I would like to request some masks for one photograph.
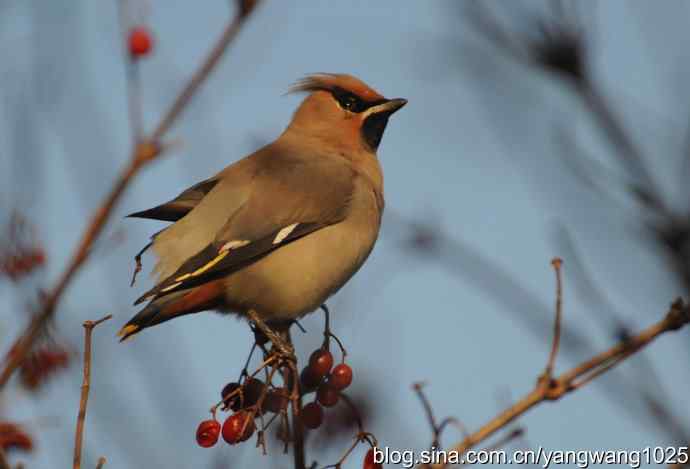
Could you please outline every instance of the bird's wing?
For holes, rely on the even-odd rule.
[[[290,242],[329,225],[340,222],[346,215],[354,188],[354,172],[350,165],[339,158],[288,159],[282,156],[265,159],[252,179],[251,188],[246,201],[237,211],[233,213],[219,231],[212,242],[188,259],[174,272],[137,300],[136,304],[146,300],[158,298],[167,294],[201,285],[237,271]],[[218,203],[218,213],[223,213],[226,200],[213,200],[215,192],[203,204]]]
[[[182,192],[177,197],[170,201],[147,210],[131,213],[126,217],[144,218],[175,222],[186,215],[190,211],[212,190],[219,181],[218,177],[213,177],[196,184]]]

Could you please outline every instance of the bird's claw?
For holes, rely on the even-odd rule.
[[[295,348],[281,340],[280,342],[273,342],[273,348],[271,349],[271,353],[277,356],[280,361],[289,361],[296,362]]]
[[[247,314],[256,327],[269,339],[272,344],[271,355],[275,355],[282,360],[296,362],[296,357],[294,347],[279,334],[266,324],[255,311],[251,310]]]

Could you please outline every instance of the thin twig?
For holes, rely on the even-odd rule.
[[[468,433],[462,423],[457,418],[451,417],[447,417],[442,420],[440,424],[437,423],[433,412],[433,408],[429,400],[423,390],[424,382],[418,382],[413,384],[413,389],[422,403],[429,425],[432,430],[432,442],[430,448],[433,451],[441,448],[440,437],[444,429],[450,424],[456,425],[463,437],[467,437]],[[425,469],[429,467],[427,464],[419,466]]]
[[[421,382],[417,382],[412,385],[413,389],[422,403],[427,419],[434,432],[436,432],[437,428],[435,417],[433,413],[433,409],[428,399],[422,390],[425,383]]]
[[[166,133],[174,123],[199,87],[209,75],[248,16],[249,10],[238,9],[237,13],[228,25],[200,68],[192,77],[166,113],[150,137],[135,141],[129,162],[120,175],[107,197],[93,215],[65,270],[54,287],[46,296],[39,313],[34,316],[18,339],[0,374],[0,391],[4,388],[12,375],[27,357],[34,343],[49,320],[53,316],[61,298],[76,273],[88,258],[94,243],[101,233],[124,192],[141,168],[158,157],[164,148],[161,142]]]
[[[552,346],[547,364],[544,373],[544,379],[550,379],[552,375],[560,344],[562,316],[562,287],[561,268],[563,261],[559,258],[554,258],[551,262],[556,274],[556,304],[555,311],[554,332]]]
[[[110,314],[96,321],[86,321],[82,324],[85,330],[84,339],[84,358],[83,381],[81,388],[81,394],[75,437],[74,455],[73,464],[73,469],[80,469],[81,465],[81,458],[83,438],[83,433],[90,388],[91,362],[91,337],[94,328],[103,322],[113,318]]]
[[[440,436],[442,429],[447,425],[448,419],[444,420],[443,426],[438,425],[435,418],[431,404],[423,391],[423,386],[426,384],[422,382],[413,383],[413,389],[422,403],[427,419],[432,430],[432,441],[431,448],[440,448]]]
[[[561,398],[572,391],[582,388],[583,383],[592,382],[588,378],[592,376],[598,376],[601,369],[609,370],[648,345],[664,333],[680,329],[690,323],[690,309],[679,297],[671,306],[663,319],[628,339],[619,343],[555,378],[546,386],[539,380],[535,388],[513,405],[500,413],[476,431],[456,444],[451,450],[461,454],[485,440],[500,429],[506,426],[535,406],[545,401],[553,401]],[[444,467],[440,465],[434,467]]]

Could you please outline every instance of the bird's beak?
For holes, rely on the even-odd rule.
[[[397,111],[407,104],[407,100],[402,98],[394,98],[396,99],[391,99],[384,102],[368,109],[366,113],[367,115],[383,113],[387,114],[389,116]]]
[[[394,113],[403,107],[407,104],[407,100],[402,98],[396,98],[387,101],[387,102],[382,104],[381,106],[384,110],[390,114]]]

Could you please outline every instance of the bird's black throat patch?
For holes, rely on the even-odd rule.
[[[389,119],[391,112],[383,112],[375,113],[367,117],[363,123],[361,130],[362,139],[363,139],[366,145],[374,151],[376,151],[380,143]]]

